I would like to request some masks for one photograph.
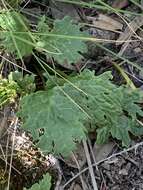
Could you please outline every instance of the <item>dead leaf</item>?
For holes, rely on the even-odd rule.
[[[106,15],[100,14],[99,13],[98,17],[87,17],[88,20],[92,21],[94,27],[101,28],[99,29],[107,30],[115,32],[119,30],[122,30],[123,24],[116,20]]]
[[[81,168],[86,162],[86,160],[84,150],[81,144],[80,143],[77,147],[77,149],[73,152],[75,153],[71,154],[71,156],[66,159],[64,159],[64,160],[68,166],[75,168],[79,168],[78,167],[76,163],[75,158],[77,160],[80,167]]]
[[[52,16],[56,19],[61,19],[65,16],[67,15],[76,20],[79,20],[80,19],[78,14],[74,6],[71,4],[61,2],[57,2],[55,3],[54,1],[50,0],[49,3],[50,9],[51,7]]]
[[[125,31],[121,33],[116,43],[116,45],[120,45],[131,38],[134,34],[139,38],[139,36],[137,36],[136,32],[143,24],[143,17],[142,15],[140,16],[136,16],[128,25],[125,29]]]
[[[136,32],[143,24],[143,16],[136,16],[128,25],[125,29],[126,30],[122,33],[120,35],[116,42],[116,45],[122,45],[120,44],[124,43],[121,48],[118,54],[118,55],[122,56],[126,49],[129,45],[131,39],[134,34],[138,39],[142,39],[141,38],[140,36],[136,34]]]
[[[101,145],[97,145],[96,143],[94,144],[93,151],[95,158],[96,162],[100,162],[99,161],[104,159],[107,158],[107,157],[111,152],[114,146],[114,143],[113,142],[109,142],[109,143]]]
[[[81,186],[77,184],[76,183],[73,190],[82,190]]]
[[[70,187],[70,188],[67,189],[69,190],[82,190],[81,186],[78,184],[74,182],[73,182]]]
[[[113,8],[116,8],[121,9],[127,7],[129,5],[129,1],[128,0],[124,0],[120,1],[119,0],[115,0],[112,5]]]

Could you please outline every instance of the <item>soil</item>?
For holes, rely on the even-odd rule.
[[[104,183],[104,189],[118,190],[125,189],[131,190],[133,189],[138,190],[142,190],[143,188],[143,146],[141,145],[137,146],[131,151],[127,151],[124,153],[118,156],[114,156],[113,158],[106,161],[99,165],[99,169],[102,173],[104,177],[104,182],[102,179],[102,184]]]
[[[96,180],[98,185],[99,190],[134,190],[142,190],[143,188],[143,142],[141,141],[142,142],[137,142],[131,147],[127,150],[122,150],[117,146],[114,147],[113,152],[106,157],[106,158],[99,161],[93,164],[95,175]],[[71,186],[75,186],[75,184],[79,184],[78,188],[83,189],[80,180],[79,176],[82,175],[82,176],[85,181],[90,187],[92,190],[91,183],[91,182],[89,178],[88,167],[84,167],[79,171],[72,168],[67,165],[64,165],[63,169],[65,177],[66,177],[67,181],[63,181],[64,185],[63,184],[65,190],[70,190],[75,188],[71,188]],[[71,175],[68,174],[70,173]]]

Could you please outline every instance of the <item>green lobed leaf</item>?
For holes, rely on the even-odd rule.
[[[119,87],[113,84],[110,79],[112,78],[111,74],[108,72],[98,76],[94,76],[94,73],[88,70],[84,70],[79,76],[71,77],[70,82],[74,83],[72,86],[69,82],[61,83],[61,86],[56,86],[46,91],[40,91],[24,97],[21,102],[21,109],[19,113],[24,122],[23,128],[24,127],[31,131],[35,139],[40,138],[39,145],[41,149],[51,152],[66,154],[70,153],[75,147],[75,143],[82,140],[85,136],[86,129],[93,130],[97,129],[97,142],[103,143],[108,140],[108,137],[112,135],[115,138],[122,141],[123,146],[128,146],[130,142],[130,132],[137,135],[137,132],[141,131],[142,127],[137,124],[137,113],[140,117],[143,113],[138,103],[142,102],[143,98],[143,93],[138,90],[133,90],[128,87],[124,86]],[[43,128],[45,132],[44,135],[39,137],[38,129]],[[133,112],[130,111],[129,106],[132,105]],[[130,92],[130,101],[126,101],[129,97]],[[138,125],[138,130],[136,130],[137,125]]]
[[[113,137],[117,139],[122,140],[123,147],[124,146],[128,146],[130,143],[129,131],[130,131],[132,121],[127,117],[125,116],[121,116],[123,117],[119,117],[119,121],[116,126],[111,128],[111,132],[112,136]]]
[[[5,50],[9,53],[13,53],[18,58],[28,55],[32,52],[33,47],[32,42],[33,44],[33,41],[28,29],[28,23],[25,17],[19,13],[18,13],[14,11],[2,11],[4,12],[0,13],[0,29],[1,27],[0,34],[1,44],[1,48],[5,48]]]
[[[51,186],[51,178],[49,174],[46,174],[40,182],[33,185],[29,190],[50,190]],[[25,187],[24,190],[27,190]]]
[[[25,122],[23,126],[24,127],[28,128],[28,130],[32,132],[34,139],[38,139],[39,135],[39,131],[37,131],[41,128],[44,128],[45,134],[40,138],[39,147],[41,147],[43,151],[51,152],[54,148],[54,152],[59,153],[67,154],[75,148],[75,145],[74,140],[75,140],[79,141],[85,137],[84,130],[85,130],[83,125],[80,121],[80,119],[82,120],[83,115],[77,107],[70,101],[69,101],[67,97],[59,94],[61,93],[58,88],[56,88],[54,94],[51,92],[38,92],[24,97],[21,103],[22,108],[20,114],[20,116],[24,118]]]
[[[78,52],[85,52],[87,51],[87,47],[83,40],[77,38],[83,37],[87,37],[89,35],[85,32],[81,32],[80,30],[80,26],[75,24],[73,24],[73,22],[70,17],[66,16],[61,20],[55,20],[54,23],[52,30],[50,30],[48,25],[45,22],[45,20],[43,16],[42,18],[38,25],[38,32],[44,34],[39,34],[38,38],[39,40],[37,44],[37,48],[39,49],[41,48],[47,50],[48,56],[55,57],[53,58],[59,62],[59,64],[63,64],[66,60],[68,64],[73,63],[74,63],[78,61],[78,60],[82,58],[82,55]]]
[[[100,144],[104,144],[108,139],[110,134],[108,133],[110,132],[108,127],[101,127],[103,128],[98,128],[97,131],[97,136],[96,143]]]

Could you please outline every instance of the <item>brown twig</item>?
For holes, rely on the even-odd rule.
[[[110,156],[102,160],[101,160],[98,162],[94,164],[92,164],[93,167],[97,167],[97,165],[101,164],[103,162],[115,157],[127,152],[132,150],[135,149],[136,150],[139,146],[143,146],[143,142],[139,142],[141,143],[138,143],[135,145],[129,148],[114,154],[113,154]],[[85,168],[84,169],[74,176],[68,181],[63,185],[63,189],[64,188],[70,183],[78,177],[83,173],[87,171],[88,169],[89,171],[89,166]]]

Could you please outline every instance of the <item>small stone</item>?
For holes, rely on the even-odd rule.
[[[128,173],[126,169],[123,169],[119,171],[119,174],[122,175],[128,175]]]

